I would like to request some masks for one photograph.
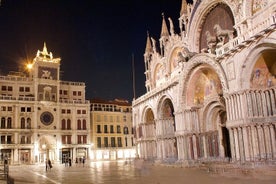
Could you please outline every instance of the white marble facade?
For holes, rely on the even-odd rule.
[[[182,162],[187,165],[210,161],[241,163],[276,163],[276,142],[275,138],[276,116],[276,16],[276,2],[272,0],[259,1],[255,0],[250,1],[242,0],[194,0],[193,4],[188,4],[183,0],[179,20],[179,34],[174,29],[173,21],[167,15],[163,15],[161,34],[158,45],[148,32],[145,54],[144,55],[146,80],[145,85],[147,92],[142,96],[133,101],[133,125],[136,131],[136,143],[139,157],[144,159],[162,162]]]

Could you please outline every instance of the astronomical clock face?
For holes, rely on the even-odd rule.
[[[46,111],[42,113],[40,117],[40,120],[43,124],[47,126],[52,124],[54,119],[54,117],[52,113],[47,111]]]

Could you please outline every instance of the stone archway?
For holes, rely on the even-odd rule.
[[[57,149],[56,140],[53,136],[47,135],[41,135],[38,141],[39,160],[40,163],[43,163],[46,159],[55,160],[58,158],[58,155],[56,151]]]
[[[203,126],[203,133],[204,131],[206,142],[205,140],[207,158],[216,160],[222,158],[228,160],[232,158],[231,153],[230,140],[229,131],[226,126],[227,117],[226,114],[225,104],[223,99],[222,97],[218,100],[216,100],[211,102],[205,107],[203,115],[203,119],[205,120]]]
[[[143,136],[144,140],[142,144],[144,149],[143,152],[144,156],[143,157],[147,159],[154,159],[157,157],[156,139],[155,140],[156,132],[156,127],[155,120],[153,112],[151,108],[148,108],[145,112],[145,114],[142,127],[143,132]]]
[[[163,99],[160,104],[158,109],[159,113],[160,111],[156,126],[157,128],[156,132],[157,134],[157,146],[159,157],[160,158],[164,161],[173,162],[177,160],[178,159],[177,150],[177,140],[175,136],[176,127],[175,124],[175,120],[174,109],[172,101],[168,98],[163,98]]]

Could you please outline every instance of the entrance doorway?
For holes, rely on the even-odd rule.
[[[224,148],[224,153],[225,157],[230,159],[231,158],[231,154],[230,141],[229,132],[227,128],[226,127],[222,127],[222,144]]]
[[[62,163],[68,163],[69,158],[71,158],[70,149],[62,149]]]
[[[40,163],[44,163],[46,159],[48,159],[53,160],[51,161],[57,160],[56,147],[56,140],[53,136],[49,135],[43,135],[39,140],[39,161]]]
[[[20,150],[20,163],[22,164],[26,164],[30,163],[30,150]]]

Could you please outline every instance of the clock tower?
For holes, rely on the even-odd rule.
[[[44,46],[42,51],[38,50],[36,56],[33,61],[32,72],[32,76],[35,82],[34,84],[35,86],[35,96],[37,101],[47,101],[56,102],[59,98],[58,94],[59,88],[59,84],[60,62],[61,58],[53,58],[53,56],[52,52],[48,52],[47,49],[46,45],[44,42]]]

